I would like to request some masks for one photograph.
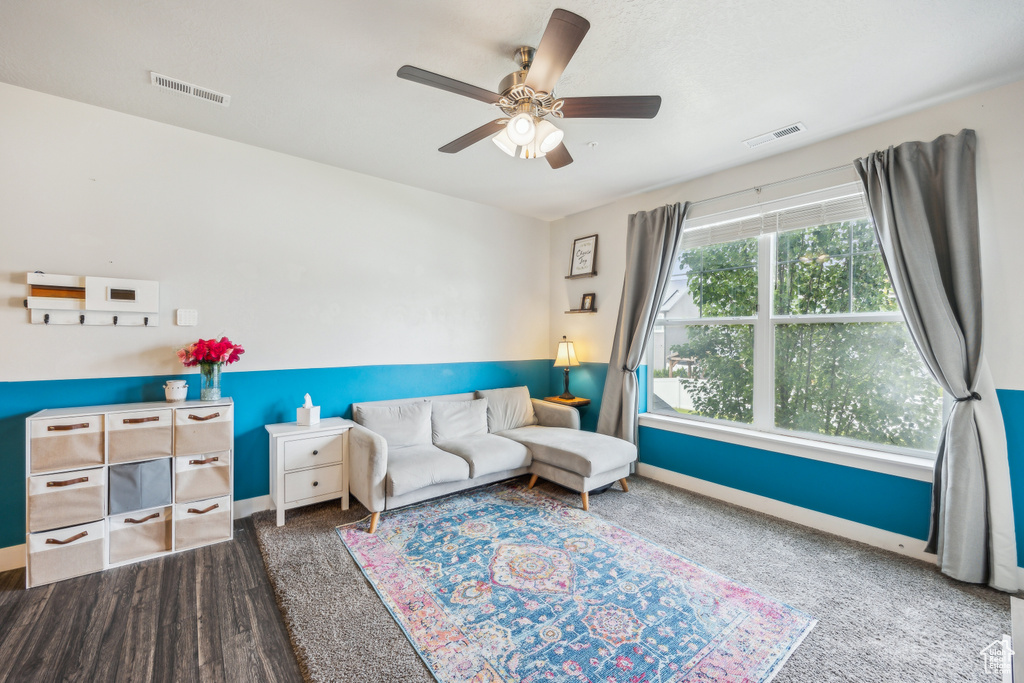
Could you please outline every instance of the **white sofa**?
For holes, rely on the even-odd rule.
[[[576,409],[530,398],[526,386],[440,396],[358,403],[353,405],[353,419],[357,424],[350,432],[350,491],[372,514],[370,533],[375,532],[381,512],[477,486],[531,473],[530,488],[540,476],[581,493],[584,510],[588,509],[588,492],[618,480],[626,491],[630,464],[636,460],[636,446],[618,438],[579,430],[579,415]]]

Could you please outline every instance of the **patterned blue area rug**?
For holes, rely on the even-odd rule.
[[[376,535],[367,534],[368,521],[337,528],[340,538],[436,678],[447,683],[506,681],[680,682],[687,681],[769,681],[816,623],[809,615],[770,599],[598,517],[521,486],[502,484],[382,515]]]

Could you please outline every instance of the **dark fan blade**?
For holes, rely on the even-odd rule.
[[[552,169],[557,169],[567,165],[573,162],[572,158],[564,144],[565,143],[561,143],[556,147],[545,155],[545,157]]]
[[[405,65],[398,70],[397,76],[401,78],[479,100],[489,104],[495,103],[501,98],[498,94],[484,89],[409,65]]]
[[[504,120],[497,120],[483,125],[440,148],[439,151],[446,153],[456,153],[483,139],[496,134],[501,131],[505,124]]]
[[[537,91],[551,93],[565,68],[591,26],[586,19],[562,9],[555,8],[539,44],[528,72],[525,84]]]
[[[654,118],[660,109],[661,101],[660,96],[612,96],[610,97],[587,97],[565,98],[561,111],[564,118],[626,118],[649,119]]]

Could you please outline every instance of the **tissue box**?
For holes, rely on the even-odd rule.
[[[301,407],[297,409],[297,424],[301,426],[310,426],[319,423],[320,419],[320,406],[314,406],[310,408],[305,408]]]

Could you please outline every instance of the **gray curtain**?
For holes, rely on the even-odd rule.
[[[638,390],[636,372],[642,361],[670,275],[688,203],[669,205],[650,211],[637,213],[629,217],[627,236],[625,274],[617,324],[603,393],[597,431],[637,443]]]
[[[931,142],[908,142],[854,162],[864,185],[882,254],[908,327],[926,365],[946,392],[947,408],[935,466],[929,551],[937,553],[937,564],[946,575],[968,582],[985,583],[1010,592],[1017,590],[1016,548],[1005,431],[994,385],[982,352],[983,309],[975,163],[975,131],[965,130],[956,135],[944,135]]]

